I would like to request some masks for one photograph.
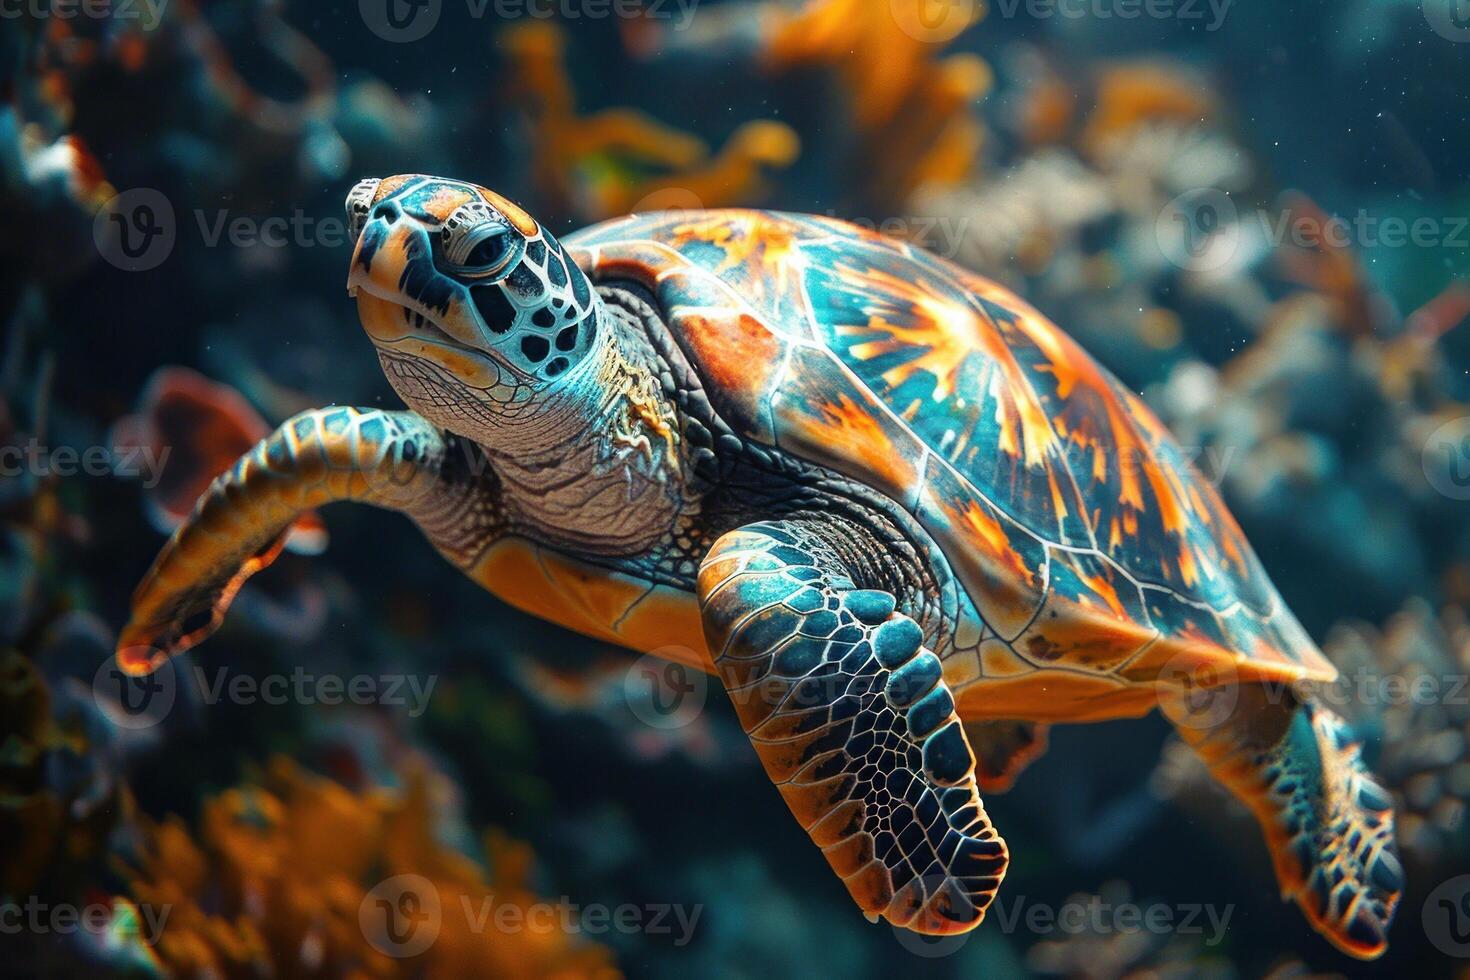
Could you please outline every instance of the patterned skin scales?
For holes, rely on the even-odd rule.
[[[1003,288],[912,246],[831,219],[738,209],[638,215],[594,226],[559,241],[510,200],[463,181],[408,175],[359,183],[346,202],[356,241],[347,286],[387,377],[411,410],[320,409],[290,420],[211,485],[139,586],[118,661],[140,672],[199,642],[217,626],[240,583],[274,559],[283,533],[300,513],[336,500],[357,500],[406,513],[445,557],[501,599],[590,636],[679,660],[719,676],[770,778],[864,913],[928,935],[975,927],[1001,884],[1008,856],[979,795],[1005,788],[1045,746],[1046,724],[1137,716],[1161,706],[1218,778],[1258,814],[1284,893],[1335,946],[1364,959],[1380,955],[1402,886],[1390,807],[1337,718],[1302,691],[1336,674],[1284,605],[1234,520],[1149,410],[1043,316]]]

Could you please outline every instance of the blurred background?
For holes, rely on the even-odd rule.
[[[0,938],[0,973],[69,976],[698,976],[1167,977],[1466,976],[1470,944],[1470,324],[1470,7],[1457,0],[725,0],[6,0],[0,4]],[[557,234],[633,210],[755,205],[838,216],[903,237],[1014,287],[1144,396],[1221,490],[1289,604],[1345,673],[1336,698],[1395,797],[1409,886],[1383,961],[1359,965],[1334,952],[1280,899],[1254,822],[1207,779],[1159,718],[1053,731],[1050,751],[988,807],[1015,858],[1000,899],[980,930],[940,944],[865,922],[768,784],[720,689],[519,615],[456,575],[400,516],[338,507],[298,526],[288,555],[246,587],[221,632],[138,697],[108,664],[133,586],[207,481],[286,416],[325,403],[397,406],[343,291],[349,253],[340,202],[357,177],[425,171],[480,182],[520,201]],[[386,907],[434,921],[426,944],[368,927],[369,912]]]

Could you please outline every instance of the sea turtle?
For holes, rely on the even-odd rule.
[[[211,633],[243,580],[272,561],[296,516],[333,500],[359,500],[407,513],[448,560],[509,604],[589,635],[706,669],[722,681],[767,773],[864,913],[928,935],[961,932],[979,924],[1004,875],[1009,855],[978,793],[1003,787],[1042,748],[1046,724],[1141,715],[1161,705],[1185,739],[1263,824],[1283,891],[1337,947],[1362,958],[1380,954],[1402,885],[1389,796],[1371,779],[1345,726],[1298,681],[1332,681],[1337,674],[1283,604],[1235,522],[1152,413],[1076,344],[1011,292],[912,245],[829,218],[753,210],[688,211],[627,216],[557,239],[506,197],[460,180],[404,175],[360,182],[346,198],[355,243],[347,286],[389,381],[412,411],[334,407],[298,414],[216,480],[141,582],[117,654],[124,667],[142,673]]]

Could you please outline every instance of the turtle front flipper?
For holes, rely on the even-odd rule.
[[[920,626],[896,611],[895,597],[887,592],[856,589],[844,566],[810,523],[783,521],[750,525],[720,537],[702,564],[697,581],[705,634],[715,667],[771,780],[865,913],[924,934],[965,932],[981,922],[1008,865],[1007,847],[993,828],[977,793],[973,758],[937,657],[924,646]]]
[[[1344,721],[1322,706],[1297,700],[1288,690],[1251,684],[1175,696],[1168,704],[1179,731],[1220,780],[1254,812],[1265,833],[1284,898],[1294,899],[1317,930],[1345,953],[1368,960],[1386,950],[1386,935],[1405,882],[1402,867],[1394,852],[1394,818],[1391,798],[1370,775]]]
[[[441,433],[416,414],[339,407],[304,412],[289,420],[216,478],[169,540],[134,593],[130,620],[120,635],[116,659],[123,669],[143,673],[201,642],[217,628],[243,581],[275,561],[291,526],[302,513],[333,501],[354,500],[408,512],[444,551],[448,537],[438,527],[459,520],[472,509],[455,506],[454,494],[445,495],[446,445]]]

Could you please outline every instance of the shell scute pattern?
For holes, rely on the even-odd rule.
[[[1012,293],[919,248],[830,219],[764,212],[716,211],[635,216],[580,231],[571,243],[598,276],[638,277],[654,288],[707,385],[747,436],[822,464],[884,492],[916,516],[961,579],[984,628],[971,639],[980,647],[997,638],[1027,665],[1110,674],[1123,684],[1148,682],[1179,651],[1259,666],[1269,676],[1333,676],[1334,671],[1284,606],[1223,503],[1148,409],[1066,335]]]

